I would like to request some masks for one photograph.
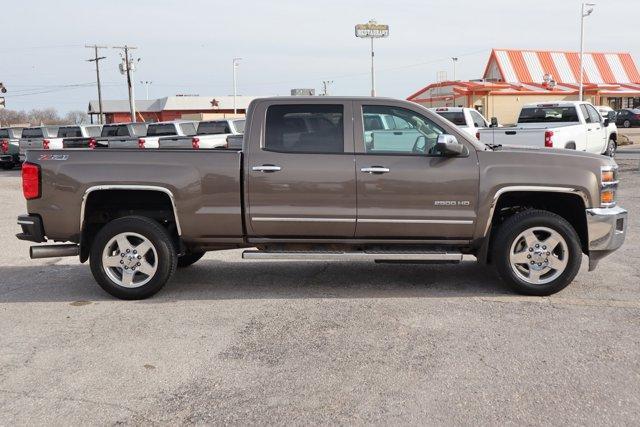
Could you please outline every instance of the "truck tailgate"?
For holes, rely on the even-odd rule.
[[[507,146],[524,147],[543,148],[545,143],[545,129],[532,129],[512,127],[507,127],[503,128],[497,128],[479,129],[480,141],[487,144],[491,144]]]
[[[193,137],[189,136],[190,137],[182,136],[173,136],[169,137],[165,137],[159,138],[158,143],[160,149],[188,149],[192,148],[192,141]]]
[[[32,150],[27,151],[27,160],[41,166],[41,197],[27,202],[28,213],[41,215],[48,239],[79,238],[83,200],[87,194],[87,204],[93,191],[109,190],[153,191],[162,190],[170,192],[173,197],[181,232],[185,241],[202,242],[215,242],[217,238],[233,237],[241,239],[243,235],[241,169],[242,153],[235,151],[197,151],[127,150],[110,149],[106,150]]]

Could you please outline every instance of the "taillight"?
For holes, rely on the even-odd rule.
[[[49,147],[50,141],[48,139],[44,139],[43,142],[43,149],[49,149]]]
[[[552,138],[555,132],[548,130],[546,132],[545,130],[544,141],[544,146],[550,148],[554,147],[553,146],[553,142]]]
[[[26,162],[22,165],[22,179],[23,195],[27,200],[39,198],[41,194],[40,193],[40,168],[38,165]]]
[[[139,138],[138,141],[138,148],[143,149],[145,148],[145,139],[141,138]]]
[[[193,137],[192,140],[192,148],[195,149],[199,149],[199,142],[200,142],[199,138],[195,137]]]
[[[96,145],[96,142],[95,138],[90,138],[88,144],[90,149],[95,149]]]
[[[0,144],[0,149],[3,153],[7,153],[9,149],[9,141],[5,139],[6,140],[2,140],[2,141]]]
[[[475,136],[476,136],[476,139],[480,140],[480,132],[478,131]]]

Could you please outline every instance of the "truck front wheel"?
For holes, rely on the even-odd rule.
[[[177,257],[172,240],[166,229],[154,220],[139,216],[129,216],[114,220],[105,225],[96,235],[91,248],[90,263],[92,273],[96,281],[105,291],[118,298],[130,300],[149,298],[160,290],[176,271]]]
[[[532,209],[511,216],[501,226],[495,239],[493,247],[493,260],[502,279],[516,292],[529,295],[546,296],[560,291],[570,284],[578,272],[581,264],[582,254],[579,236],[571,225],[563,218],[551,212]]]

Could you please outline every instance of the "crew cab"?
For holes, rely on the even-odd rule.
[[[26,155],[26,151],[30,149],[48,149],[49,139],[57,137],[58,126],[38,126],[34,127],[24,128],[19,141],[19,158],[21,162],[24,161]]]
[[[147,132],[147,123],[112,123],[103,126],[100,136],[96,138],[96,148],[105,148],[109,147],[109,144],[118,145],[126,145],[135,146],[137,143],[139,138],[146,136]]]
[[[186,136],[193,137],[196,133],[196,122],[190,121],[172,121],[170,122],[157,122],[148,124],[146,136],[138,138],[137,141],[130,139],[119,141],[109,141],[109,148],[139,148],[143,149],[148,148],[159,148],[159,138],[169,136]]]
[[[430,108],[430,109],[453,123],[471,136],[477,138],[477,133],[480,129],[489,127],[492,125],[478,111],[472,108],[456,107],[438,107],[436,108]]]
[[[59,126],[56,137],[48,139],[46,144],[49,149],[85,148],[95,148],[96,144],[96,137],[100,137],[102,128],[100,125],[91,125],[88,124],[84,125]]]
[[[8,127],[4,128],[0,128],[0,167],[5,170],[9,170],[20,164],[19,153],[19,141],[22,131],[22,127]]]
[[[525,147],[540,147],[568,149],[597,154],[602,154],[613,157],[617,148],[617,129],[610,122],[609,118],[603,118],[592,104],[584,102],[568,101],[559,102],[526,104],[522,108],[516,126],[510,127],[483,129],[479,129],[479,138],[481,142],[494,145]]]
[[[158,143],[160,148],[183,148],[206,149],[227,147],[227,137],[233,135],[239,135],[243,133],[245,123],[244,119],[225,119],[219,120],[202,121],[197,123],[197,127],[196,134],[192,136],[168,136],[159,138]]]
[[[134,149],[29,151],[22,172],[24,196],[27,200],[27,214],[18,217],[19,239],[41,243],[30,248],[31,258],[78,256],[81,262],[89,261],[94,278],[103,289],[121,299],[147,298],[160,290],[178,269],[194,264],[208,251],[244,248],[243,258],[253,260],[295,260],[459,263],[466,254],[495,267],[504,281],[517,292],[546,296],[565,288],[578,273],[584,253],[589,257],[589,269],[624,243],[628,212],[617,205],[618,167],[612,158],[569,150],[503,148],[482,144],[437,114],[411,102],[377,97],[277,97],[256,99],[249,105],[242,150],[142,150]],[[394,130],[372,128],[366,117],[390,116],[397,125]]]

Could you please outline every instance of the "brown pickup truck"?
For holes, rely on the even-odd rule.
[[[538,149],[505,149],[478,143],[447,120],[414,103],[384,98],[297,97],[257,99],[249,106],[242,150],[143,150],[135,149],[29,151],[22,172],[28,214],[19,217],[20,239],[38,242],[72,242],[31,247],[31,258],[77,256],[83,262],[89,259],[94,278],[106,291],[119,298],[134,299],[152,296],[172,277],[177,267],[188,267],[209,251],[246,247],[242,258],[285,260],[371,260],[379,262],[460,262],[465,254],[495,266],[504,280],[518,292],[544,296],[561,290],[573,280],[586,253],[592,270],[600,259],[623,245],[628,212],[616,206],[617,166],[612,158],[568,150]]]

